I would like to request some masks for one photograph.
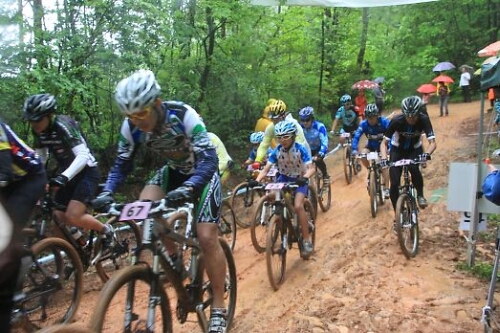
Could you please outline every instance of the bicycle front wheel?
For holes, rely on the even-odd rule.
[[[329,210],[331,206],[331,184],[330,182],[326,183],[324,182],[323,175],[319,174],[316,178],[318,203],[322,211],[325,212]]]
[[[350,184],[352,181],[353,166],[351,162],[351,150],[350,146],[345,146],[344,148],[343,159],[344,173],[347,184]]]
[[[371,169],[369,176],[369,188],[370,208],[372,217],[376,217],[378,209],[377,192],[377,181],[375,172]]]
[[[275,291],[279,289],[285,278],[287,248],[288,244],[287,235],[287,231],[282,218],[280,215],[274,215],[270,220],[267,235],[266,260],[268,277],[272,287]]]
[[[236,220],[236,224],[242,228],[247,228],[251,226],[252,222],[251,218],[252,216],[252,210],[254,207],[255,200],[257,199],[256,195],[256,191],[249,187],[247,182],[243,182],[238,185],[234,188],[230,199],[230,203],[233,210],[235,214]]]
[[[264,253],[266,250],[266,235],[268,223],[270,218],[272,214],[272,207],[269,202],[267,196],[263,196],[259,200],[255,206],[255,210],[254,215],[251,226],[250,231],[252,243],[255,249],[259,253]]]
[[[132,253],[133,249],[141,246],[142,242],[141,232],[135,222],[131,221],[119,221],[115,217],[109,224],[113,229],[114,243],[110,249],[103,249],[104,251],[100,260],[95,264],[96,272],[104,284],[114,273],[123,268],[131,265]],[[98,238],[95,247],[94,253],[96,254],[100,252],[103,244],[101,238]]]
[[[87,328],[81,326],[81,324],[62,324],[53,326],[50,327],[36,332],[37,333],[95,333],[95,332]]]
[[[232,252],[234,250],[236,239],[236,227],[235,216],[234,212],[231,207],[231,206],[227,201],[223,201],[221,207],[221,214],[219,224],[219,236],[224,238],[228,244]]]
[[[399,245],[404,255],[409,259],[415,256],[418,252],[419,238],[419,232],[416,212],[414,212],[410,196],[406,193],[402,193],[399,197],[396,204],[396,229]]]
[[[89,326],[91,330],[102,333],[121,332],[133,333],[152,332],[160,332],[165,333],[172,332],[172,321],[169,300],[162,284],[157,280],[155,289],[153,287],[151,270],[148,266],[138,265],[124,268],[115,274],[104,286],[94,307],[94,311],[91,317]],[[156,312],[159,307],[160,312]]]
[[[50,237],[37,242],[31,248],[33,262],[23,279],[21,294],[16,296],[16,301],[14,307],[18,321],[23,327],[30,327],[33,331],[58,324],[71,322],[79,306],[82,294],[83,280],[83,267],[76,250],[66,241],[58,238]]]

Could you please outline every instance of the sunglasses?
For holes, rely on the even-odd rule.
[[[292,135],[284,135],[280,136],[276,136],[276,139],[279,141],[286,141],[291,139],[292,137]]]
[[[151,106],[145,108],[139,112],[136,113],[128,116],[129,119],[134,120],[143,120],[148,117],[151,112],[153,109],[153,107]]]
[[[312,121],[312,118],[308,117],[310,118],[306,118],[300,120],[303,122],[308,122]]]

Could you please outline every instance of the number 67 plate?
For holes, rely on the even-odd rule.
[[[136,202],[126,204],[122,210],[119,220],[121,221],[134,220],[141,220],[147,218],[150,209],[153,203],[149,201],[138,201]]]

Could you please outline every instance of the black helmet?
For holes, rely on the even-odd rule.
[[[23,109],[23,116],[25,120],[32,121],[36,122],[42,119],[43,117],[56,111],[57,106],[55,97],[50,94],[37,94],[31,96],[25,101]]]
[[[402,112],[405,116],[409,117],[413,117],[419,114],[423,105],[423,103],[422,99],[418,96],[411,96],[403,99],[401,104]]]

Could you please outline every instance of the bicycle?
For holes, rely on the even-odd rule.
[[[266,255],[266,262],[268,278],[272,287],[275,291],[279,289],[280,285],[284,283],[286,268],[286,259],[287,251],[292,248],[293,244],[297,242],[300,253],[302,250],[302,234],[293,205],[293,191],[299,186],[294,183],[271,183],[266,185],[267,195],[272,206],[272,211],[267,230]],[[315,241],[316,229],[314,213],[314,209],[308,199],[305,199],[304,204],[312,242],[314,249]],[[309,258],[303,258],[305,261]]]
[[[248,180],[239,184],[233,189],[230,200],[231,207],[234,211],[236,219],[236,224],[242,228],[247,228],[251,227],[253,223],[251,219],[250,219],[253,207],[256,200],[256,194],[260,199],[264,193],[260,188],[253,188],[248,185]],[[252,174],[250,178],[255,179],[260,170],[254,169],[252,165],[249,165],[247,170]],[[269,180],[276,175],[276,169],[272,168],[268,174]]]
[[[55,325],[36,332],[37,333],[94,333],[96,332],[90,330],[90,329],[83,327],[78,324],[58,324],[60,325]]]
[[[380,159],[380,153],[376,152],[370,152],[366,154],[359,154],[357,158],[366,158],[369,162],[367,186],[370,199],[370,208],[372,217],[376,217],[378,210],[378,206],[385,204],[385,197],[383,191],[381,168],[380,164],[378,162]]]
[[[94,230],[90,230],[87,238],[80,228],[71,227],[60,221],[53,212],[55,209],[64,211],[66,207],[58,204],[53,201],[53,193],[48,190],[42,199],[38,212],[34,215],[30,227],[23,229],[23,233],[26,243],[30,245],[38,241],[47,237],[48,230],[50,226],[55,227],[54,232],[73,246],[77,253],[83,266],[84,271],[88,270],[90,266],[94,266],[97,274],[103,283],[107,281],[112,273],[124,266],[130,265],[130,253],[132,248],[140,245],[141,235],[139,228],[134,221],[119,221],[114,217],[104,222],[112,227],[114,243],[109,250],[103,248],[103,240],[99,234]],[[104,216],[97,213],[94,217],[100,219]],[[52,225],[49,221],[53,221]]]
[[[361,170],[361,166],[354,155],[352,155],[352,135],[348,132],[334,134],[346,139],[343,145],[343,167],[346,181],[348,185],[352,182],[353,173],[356,176]]]
[[[33,332],[43,328],[62,323],[69,323],[74,317],[79,306],[83,290],[83,267],[76,250],[65,240],[54,237],[49,237],[34,243],[23,258],[14,295],[14,304],[11,316],[11,327],[28,332]]]
[[[396,214],[395,228],[400,247],[404,255],[409,259],[417,255],[419,243],[419,233],[418,218],[419,210],[417,202],[417,197],[416,190],[410,178],[409,165],[417,165],[427,163],[421,161],[418,159],[403,159],[389,164],[390,167],[403,167],[403,183],[399,188],[399,196],[396,205]]]
[[[118,220],[143,219],[143,237],[141,246],[134,250],[133,265],[121,270],[107,282],[101,292],[88,326],[96,332],[104,332],[108,329],[116,330],[116,322],[122,322],[123,332],[154,332],[156,327],[160,332],[172,332],[172,321],[169,299],[163,287],[162,279],[166,278],[172,286],[177,296],[176,316],[180,323],[186,322],[188,314],[193,312],[197,314],[198,323],[205,333],[207,329],[207,317],[205,313],[212,301],[212,288],[205,271],[203,252],[197,238],[195,207],[194,203],[188,202],[174,205],[168,202],[168,198],[156,202],[140,201],[125,205],[111,204],[107,213],[111,216],[120,216]],[[235,311],[237,291],[237,282],[236,269],[231,250],[223,238],[219,238],[227,265],[225,284],[225,297],[228,301],[227,308],[227,328],[231,325]],[[177,254],[187,267],[179,267],[174,264],[165,247],[162,239],[169,239],[177,245]],[[151,252],[153,256],[152,265],[140,260],[143,251]],[[121,320],[116,318],[118,312],[125,316]],[[123,312],[115,310],[119,306],[124,306]],[[158,306],[160,311],[159,316],[155,312]],[[114,308],[110,313],[106,313],[109,308]],[[148,295],[145,301],[143,295]]]
[[[236,219],[235,214],[229,202],[229,198],[225,198],[222,202],[221,207],[221,212],[219,224],[219,236],[224,237],[230,248],[232,252],[235,246],[236,240]]]

